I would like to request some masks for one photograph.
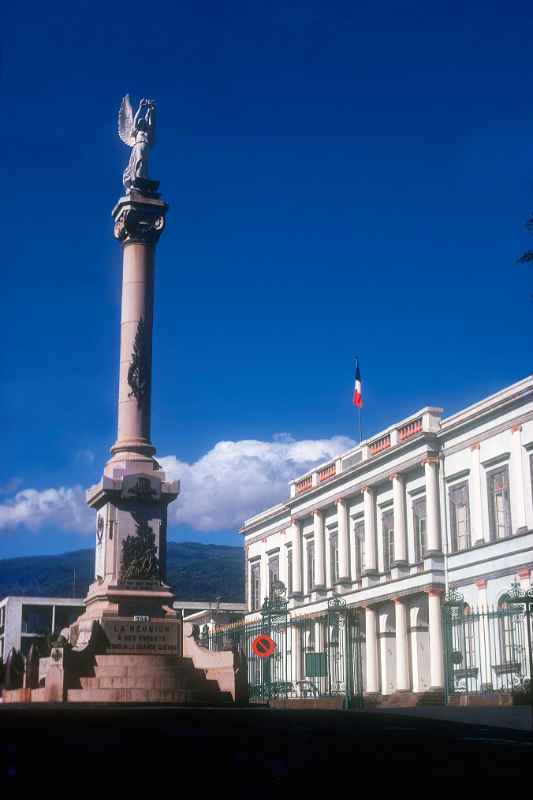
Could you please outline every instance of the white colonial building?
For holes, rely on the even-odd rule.
[[[529,588],[533,560],[533,375],[451,416],[441,417],[442,409],[426,407],[290,483],[287,500],[247,520],[242,529],[245,539],[248,624],[260,618],[261,605],[278,580],[287,587],[289,624],[297,625],[299,619],[318,619],[327,612],[330,599],[340,595],[348,608],[360,608],[363,639],[361,675],[364,693],[384,696],[400,692],[424,693],[444,688],[445,650],[442,609],[443,597],[451,587],[461,592],[465,609],[499,609],[513,582]],[[499,675],[514,669],[511,651],[489,652],[491,643],[468,643],[469,630],[462,625],[462,676],[474,675],[474,647],[485,648],[482,682],[497,688]],[[325,648],[317,628],[315,641],[311,625],[309,648],[301,637],[294,637],[291,653],[293,686],[306,686],[306,676],[326,674],[311,670],[299,649],[319,651]]]

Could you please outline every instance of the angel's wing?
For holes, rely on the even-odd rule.
[[[135,144],[135,137],[133,134],[133,113],[130,101],[129,94],[127,94],[122,100],[118,117],[118,133],[121,140],[127,145],[131,147]]]

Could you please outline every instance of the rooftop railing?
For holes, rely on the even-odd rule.
[[[427,407],[412,418],[393,426],[376,438],[368,441],[326,464],[309,474],[291,483],[291,498],[314,488],[343,472],[382,453],[387,450],[405,442],[423,431],[434,432],[440,428],[440,413],[442,409]]]

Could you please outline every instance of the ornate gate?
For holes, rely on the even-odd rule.
[[[508,594],[504,596],[498,608],[469,608],[456,590],[451,590],[443,604],[444,628],[446,692],[448,702],[458,695],[519,694],[526,695],[530,690],[530,681],[532,669],[531,626],[529,603],[533,603],[533,596],[520,590],[514,583]]]
[[[360,707],[363,695],[360,614],[359,609],[347,607],[343,598],[336,597],[329,599],[327,611],[311,616],[289,618],[284,591],[278,589],[271,598],[265,599],[261,611],[261,619],[253,623],[229,625],[215,631],[209,638],[209,647],[214,650],[228,649],[238,646],[247,656],[250,699],[257,702],[278,698],[314,698],[334,696],[344,697],[344,708]],[[274,654],[266,658],[258,656],[251,645],[259,634],[271,637],[275,644]]]

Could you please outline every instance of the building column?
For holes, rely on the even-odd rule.
[[[313,513],[314,537],[315,580],[315,590],[324,592],[326,588],[325,571],[325,540],[324,517],[321,509],[315,509]]]
[[[338,583],[344,585],[350,585],[349,538],[349,521],[347,504],[345,499],[339,498],[336,503],[337,511],[338,536],[339,554],[339,572]]]
[[[428,599],[429,644],[430,658],[430,690],[442,690],[444,687],[444,650],[441,599],[441,590],[427,589]]]
[[[378,639],[377,635],[378,615],[376,610],[370,606],[365,606],[365,639],[366,661],[366,694],[372,694],[379,693],[379,673],[378,650]]]
[[[365,569],[363,575],[377,575],[377,566],[376,555],[377,551],[376,542],[376,526],[375,503],[375,493],[373,488],[366,486],[363,489],[364,524],[365,546]]]
[[[407,691],[411,690],[409,663],[408,619],[408,610],[404,601],[399,598],[395,598],[394,603],[395,611],[396,651],[396,691]]]
[[[269,598],[269,583],[268,560],[268,556],[265,551],[261,555],[261,567],[260,571],[261,577],[261,603],[262,605],[265,599]],[[266,540],[263,540],[263,544],[266,544]]]
[[[303,597],[303,567],[301,522],[295,519],[292,519],[291,525],[292,529],[293,573],[293,587],[292,597]]]
[[[522,425],[513,425],[511,435],[510,470],[509,480],[511,512],[512,533],[520,533],[527,531],[525,504],[525,490],[524,479],[523,456],[521,438]]]
[[[481,475],[480,452],[480,443],[475,443],[471,448],[471,473],[469,485],[470,505],[470,522],[471,528],[470,532],[471,544],[475,546],[483,543],[485,539],[483,532],[483,521],[481,491]],[[487,542],[490,533],[487,529]]]
[[[435,456],[429,456],[422,462],[425,468],[426,486],[426,503],[427,525],[427,556],[436,555],[442,555],[441,537],[440,528],[440,512],[439,495],[438,472],[438,458]]]
[[[394,534],[394,567],[408,565],[407,546],[406,513],[404,476],[396,472],[390,476],[393,486],[393,492]]]

